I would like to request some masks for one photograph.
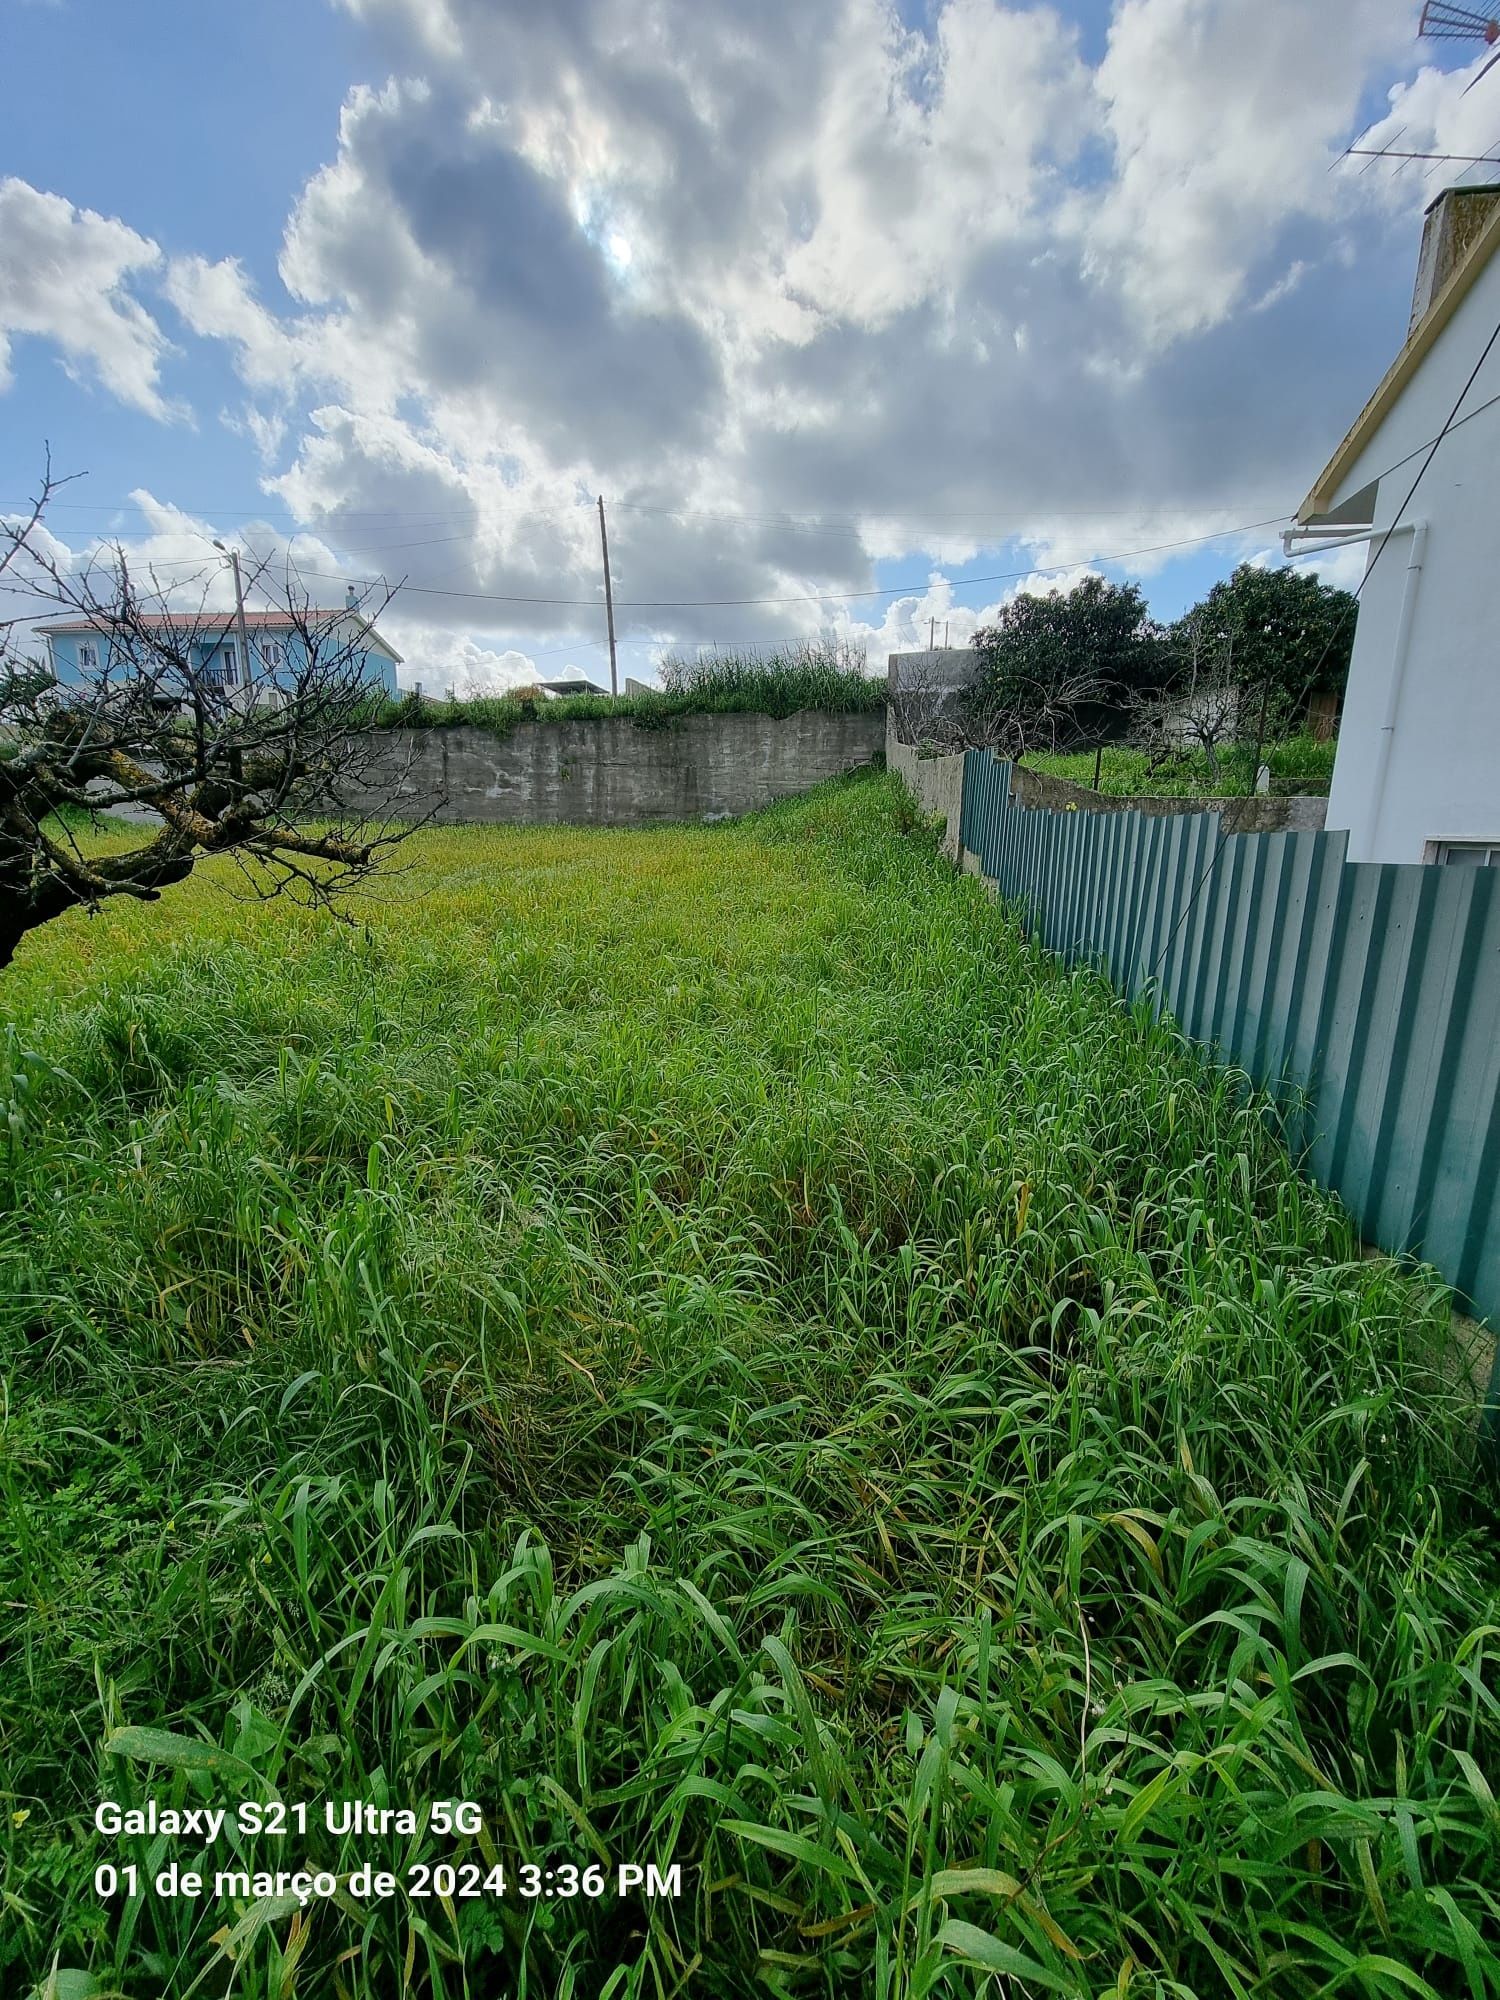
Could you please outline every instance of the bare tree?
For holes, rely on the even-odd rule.
[[[214,658],[236,629],[235,614],[208,610],[209,576],[139,589],[119,548],[78,566],[59,553],[41,524],[59,484],[49,464],[27,518],[0,523],[0,589],[26,605],[26,616],[0,625],[0,966],[7,965],[24,935],[75,907],[95,910],[110,896],[155,900],[210,853],[234,856],[252,893],[330,907],[413,829],[393,814],[403,781],[364,675],[368,626],[394,593],[356,600],[333,612],[313,606],[289,565],[278,582],[265,563],[252,563],[245,580],[287,618],[281,658],[237,661],[233,686]],[[99,667],[87,685],[63,686],[13,638],[41,610],[91,635]],[[87,852],[76,835],[110,812],[143,820],[141,844],[117,853]]]
[[[1068,664],[1037,674],[1008,662],[1007,672],[981,677],[968,692],[964,708],[963,732],[966,742],[990,746],[998,755],[1019,762],[1029,753],[1051,753],[1075,742],[1083,714],[1108,704],[1110,689],[1089,666]]]
[[[1181,654],[1177,671],[1164,688],[1146,693],[1135,703],[1136,735],[1155,766],[1168,761],[1186,746],[1203,752],[1211,785],[1218,782],[1222,752],[1241,738],[1247,696],[1236,671],[1233,633],[1196,615],[1184,620],[1174,637]]]
[[[963,714],[962,690],[943,678],[934,655],[930,653],[900,656],[890,676],[889,700],[898,741],[926,751],[961,750],[969,740]]]
[[[1030,753],[1073,749],[1101,727],[1115,725],[1136,688],[1156,684],[1160,676],[1161,635],[1137,586],[1113,584],[1089,574],[1072,589],[1020,594],[1000,606],[994,624],[976,629],[971,642],[979,663],[966,700],[973,740],[987,743],[1002,755],[1018,760]]]

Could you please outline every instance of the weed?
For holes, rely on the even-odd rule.
[[[1499,1878],[1496,1522],[1473,1492],[1465,1413],[1442,1367],[1447,1299],[1435,1281],[1362,1255],[1343,1210],[1295,1176],[1260,1102],[1090,975],[1064,975],[972,881],[952,876],[890,779],[867,776],[732,826],[631,833],[431,829],[365,937],[302,913],[232,902],[213,863],[157,906],[69,918],[26,941],[9,978],[0,1236],[3,1986],[87,1967],[100,1993],[145,1996],[820,1995],[1495,1996]],[[97,1864],[163,1865],[161,1843],[94,1832],[96,1802],[311,1800],[318,1818],[300,1841],[234,1831],[188,1868],[327,1867],[342,1883],[332,1901],[100,1899]],[[681,1897],[352,1901],[349,1870],[490,1861],[681,1865]],[[322,1800],[480,1802],[484,1835],[327,1833]]]
[[[865,673],[863,655],[842,645],[806,644],[767,653],[722,652],[689,662],[670,658],[663,662],[663,688],[620,697],[581,695],[537,700],[533,691],[449,701],[420,700],[411,696],[378,704],[369,719],[380,726],[427,728],[467,725],[504,737],[526,721],[552,725],[578,720],[627,719],[644,729],[661,729],[688,715],[716,713],[759,713],[783,720],[805,709],[836,713],[882,709],[886,701],[886,683]]]

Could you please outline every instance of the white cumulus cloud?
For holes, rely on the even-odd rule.
[[[138,274],[153,271],[163,260],[158,245],[125,225],[12,177],[0,181],[0,391],[11,381],[9,335],[41,336],[57,345],[69,370],[83,380],[94,379],[120,400],[159,418],[182,414],[162,396],[158,374],[169,344],[158,323],[129,289]]]

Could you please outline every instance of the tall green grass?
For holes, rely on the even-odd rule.
[[[58,1967],[135,1996],[786,1995],[1482,1996],[1500,1993],[1496,1519],[1474,1487],[1466,1411],[1445,1363],[1446,1300],[1436,1283],[1363,1256],[1338,1205],[1295,1177],[1255,1099],[1092,979],[1061,974],[969,880],[953,878],[892,781],[863,778],[732,827],[648,832],[432,830],[358,930],[230,900],[211,869],[155,908],[70,920],[27,942],[9,979],[0,1268],[3,1899],[0,1986],[24,1994]],[[480,1801],[484,1837],[240,1838],[206,1865],[390,1867],[443,1856],[680,1864],[680,1899],[207,1905],[93,1896],[100,1859],[161,1865],[148,1840],[105,1843],[89,1820],[99,1795],[225,1801],[270,1796]]]
[[[1256,762],[1253,744],[1229,744],[1220,752],[1214,769],[1202,749],[1185,744],[1169,758],[1151,758],[1145,751],[1115,744],[1103,750],[1098,790],[1112,796],[1197,797],[1250,795],[1255,789]],[[1261,754],[1276,793],[1328,794],[1337,744],[1304,734],[1264,746]],[[1040,771],[1090,787],[1094,785],[1095,751],[1061,753],[1028,753],[1024,763]]]
[[[680,718],[696,714],[759,713],[783,720],[803,710],[838,713],[880,710],[888,699],[885,680],[866,673],[863,649],[840,643],[803,641],[783,649],[745,652],[722,650],[693,659],[669,655],[661,664],[663,688],[621,697],[581,695],[535,700],[523,690],[508,695],[437,701],[409,696],[376,704],[370,718],[378,726],[424,728],[469,725],[503,737],[528,720],[550,724],[581,720],[625,718],[644,728],[667,728]]]

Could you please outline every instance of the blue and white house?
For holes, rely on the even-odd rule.
[[[186,645],[190,665],[204,680],[231,693],[254,683],[263,689],[293,675],[306,665],[305,643],[292,618],[284,611],[246,608],[242,617],[251,658],[246,662],[239,632],[240,620],[235,611],[141,614],[141,624],[178,633]],[[308,623],[325,623],[329,651],[347,652],[372,692],[398,693],[396,669],[403,658],[351,601],[341,609],[310,616]],[[63,687],[85,687],[97,682],[110,668],[111,644],[107,631],[82,616],[40,623],[34,630],[47,641],[50,671]]]

